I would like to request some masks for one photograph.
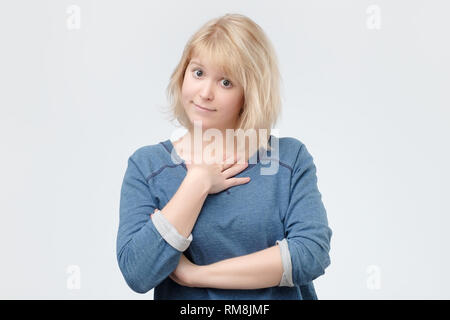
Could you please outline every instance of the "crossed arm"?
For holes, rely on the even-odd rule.
[[[242,256],[223,260],[209,265],[201,266],[191,263],[182,253],[179,264],[176,269],[170,276],[175,282],[181,285],[192,287],[203,287],[223,289],[257,289],[278,286],[281,280],[283,272],[283,268],[281,254],[279,246],[275,245],[266,249]]]
[[[181,254],[177,268],[169,275],[171,279],[181,285],[191,287],[202,287],[224,289],[257,289],[277,286],[280,284],[284,270],[280,245],[274,245],[274,246],[249,254],[219,261],[215,263],[207,265],[197,265],[188,260],[184,254]],[[172,230],[171,234],[179,233],[161,214],[159,219],[153,219],[156,226],[162,224],[167,228]],[[169,236],[164,228],[157,227],[160,232],[167,241]],[[155,209],[154,213],[160,210]]]

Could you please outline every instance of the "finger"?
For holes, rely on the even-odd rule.
[[[241,164],[234,164],[229,168],[223,171],[222,173],[225,177],[226,179],[232,177],[233,177],[239,173],[244,170],[248,167],[248,162]]]
[[[229,187],[235,186],[248,183],[251,180],[250,177],[246,177],[242,178],[233,178],[226,180],[229,181],[230,185]]]
[[[244,155],[238,152],[238,153],[232,155],[226,159],[223,166],[223,170],[225,170],[231,167],[237,163],[238,164],[246,164],[247,162]]]
[[[235,155],[234,155],[230,157],[225,160],[222,168],[222,171],[226,170],[235,164],[235,163],[237,159]]]

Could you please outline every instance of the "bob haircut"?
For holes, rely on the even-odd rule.
[[[192,58],[198,55],[204,55],[233,82],[240,84],[243,88],[244,101],[236,128],[229,128],[237,131],[241,128],[245,132],[250,129],[256,133],[257,148],[264,148],[270,151],[270,147],[267,143],[271,133],[271,128],[276,122],[281,113],[280,83],[281,79],[277,59],[274,48],[263,30],[249,18],[243,15],[234,13],[229,13],[222,16],[208,21],[190,38],[185,47],[180,61],[172,74],[166,91],[169,102],[171,120],[176,120],[183,126],[189,130],[193,129],[193,125],[185,112],[181,98],[181,91],[187,66]],[[260,136],[260,129],[265,129],[266,134]]]

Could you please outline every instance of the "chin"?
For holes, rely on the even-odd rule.
[[[215,127],[213,123],[207,119],[201,118],[195,117],[197,118],[190,118],[191,123],[194,124],[194,121],[201,121],[202,123],[202,127],[203,129],[208,128]]]

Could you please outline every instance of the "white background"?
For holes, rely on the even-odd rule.
[[[450,6],[447,1],[334,1],[235,1],[62,1],[10,1],[0,2],[0,137],[2,146],[0,192],[0,299],[153,299],[153,291],[141,296],[128,288],[118,268],[116,251],[120,190],[128,158],[137,148],[172,138],[177,126],[167,120],[165,88],[189,37],[206,21],[229,12],[246,14],[264,29],[277,50],[283,80],[283,112],[276,126],[281,136],[295,137],[307,145],[317,166],[318,182],[333,233],[331,248],[331,265],[315,283],[319,299],[449,299],[450,275],[449,243],[450,117],[450,48],[448,38]],[[79,288],[70,286],[74,276],[79,276]],[[72,5],[80,9],[78,28],[74,11]],[[80,269],[75,275],[69,268],[73,264]]]

